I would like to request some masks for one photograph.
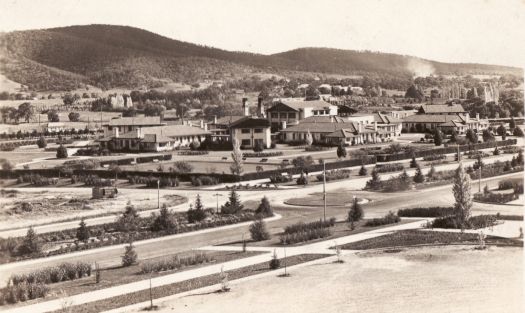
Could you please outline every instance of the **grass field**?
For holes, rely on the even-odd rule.
[[[196,294],[159,303],[160,309],[156,312],[211,313],[217,308],[234,308],[240,312],[262,313],[275,312],[297,312],[308,313],[327,312],[366,313],[379,312],[432,313],[453,312],[457,313],[478,312],[499,312],[516,313],[523,312],[523,248],[498,248],[492,247],[484,251],[479,251],[463,247],[453,247],[439,248],[428,247],[404,250],[396,254],[376,252],[370,252],[342,257],[345,263],[337,264],[329,262],[290,270],[291,276],[287,278],[270,276],[233,285],[231,292],[224,294]]]

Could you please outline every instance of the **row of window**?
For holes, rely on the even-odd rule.
[[[244,146],[252,146],[251,141],[251,139],[244,139],[242,140],[241,141],[241,145]],[[264,143],[263,139],[254,139],[254,145],[260,144],[264,144]]]
[[[241,129],[241,133],[245,134],[249,134],[251,131],[251,129]],[[254,133],[263,133],[263,129],[261,128],[256,128],[255,130],[254,128]]]
[[[280,113],[280,118],[284,119],[286,118],[291,119],[295,119],[296,117],[296,113]],[[279,113],[271,113],[271,118],[278,119],[279,117]]]

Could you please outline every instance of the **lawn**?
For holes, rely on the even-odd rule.
[[[154,303],[160,306],[159,312],[196,313],[216,312],[218,308],[233,308],[237,312],[263,313],[274,312],[296,312],[307,313],[330,312],[361,313],[390,312],[418,313],[422,312],[431,313],[454,312],[458,313],[477,312],[495,312],[518,313],[524,312],[523,297],[523,250],[519,248],[498,248],[492,247],[484,251],[455,247],[429,247],[414,249],[408,249],[396,254],[372,252],[343,256],[345,263],[339,264],[328,262],[290,270],[291,276],[286,279],[270,276],[240,283],[232,286],[232,291],[225,294],[198,294]]]
[[[285,204],[299,206],[324,206],[323,193],[313,193],[311,196],[298,198],[292,198],[285,201]],[[334,193],[326,192],[326,198],[327,206],[350,206],[353,202],[353,195],[349,193]],[[363,200],[363,198],[358,197],[357,199],[360,204]]]

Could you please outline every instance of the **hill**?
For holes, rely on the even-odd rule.
[[[96,25],[87,25],[37,30],[19,31],[0,34],[0,72],[11,80],[26,85],[35,90],[69,90],[88,84],[103,88],[120,87],[132,88],[160,86],[168,81],[191,83],[205,79],[239,78],[257,73],[281,74],[294,71],[320,73],[350,75],[361,75],[371,73],[384,73],[404,75],[416,73],[422,70],[439,74],[488,74],[519,73],[518,69],[509,67],[473,64],[452,64],[429,61],[413,57],[393,54],[319,48],[303,48],[272,55],[267,55],[239,52],[233,52],[171,39],[141,29],[124,26]]]

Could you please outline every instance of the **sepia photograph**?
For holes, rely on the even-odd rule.
[[[137,313],[141,312],[220,313],[525,313],[524,196],[524,138],[525,0],[85,0],[0,0],[0,313]]]

